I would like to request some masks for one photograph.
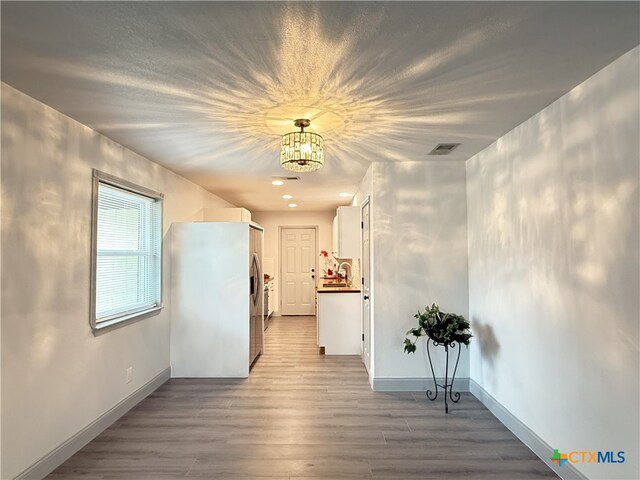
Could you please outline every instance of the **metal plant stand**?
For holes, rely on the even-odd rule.
[[[453,392],[453,386],[457,369],[461,351],[461,347],[459,343],[455,342],[441,344],[430,339],[427,339],[426,346],[430,366],[436,391],[427,390],[426,393],[427,398],[433,401],[438,397],[438,387],[442,388],[444,392],[445,413],[449,414],[449,405],[447,395],[448,392],[449,398],[453,403],[457,403],[460,399],[460,392]],[[435,346],[444,345],[446,359],[445,364],[445,371],[444,384],[438,384],[435,374],[429,348],[430,342]],[[448,379],[449,363],[449,350],[457,348],[457,355],[455,365],[451,379],[451,384]]]

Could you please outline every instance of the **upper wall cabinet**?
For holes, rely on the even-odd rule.
[[[345,206],[339,207],[333,221],[333,255],[338,258],[359,258],[361,249],[361,228],[360,207],[356,206]]]
[[[208,221],[229,222],[251,222],[251,212],[243,208],[220,208],[216,209],[206,208],[203,211],[203,219],[206,223]]]

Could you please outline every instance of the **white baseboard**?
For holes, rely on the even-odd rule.
[[[28,480],[41,479],[45,477],[77,452],[150,394],[171,378],[171,371],[169,367],[95,420],[40,459],[17,476],[15,480]]]
[[[425,391],[428,389],[433,390],[434,386],[433,378],[407,377],[373,377],[372,386],[373,391],[396,392],[408,391],[412,392]],[[469,392],[469,378],[463,377],[461,378],[456,378],[454,382],[454,390],[462,392]],[[437,378],[437,383],[444,384],[444,378]]]
[[[531,450],[561,478],[564,480],[588,480],[588,478],[576,469],[575,466],[568,462],[561,467],[550,461],[550,457],[553,453],[553,448],[501,404],[477,383],[473,379],[469,379],[469,390],[488,410]]]

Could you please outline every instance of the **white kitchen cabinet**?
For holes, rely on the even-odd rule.
[[[206,222],[251,222],[251,212],[243,208],[219,208],[215,209],[211,208],[205,208],[203,211],[203,220]]]
[[[361,249],[361,230],[360,207],[356,206],[344,206],[338,208],[333,223],[333,228],[332,232],[333,236],[333,255],[337,258],[359,258]]]
[[[325,348],[325,355],[361,355],[361,295],[359,291],[353,292],[324,292],[318,291],[317,296],[318,310],[317,315],[317,323],[318,345]]]

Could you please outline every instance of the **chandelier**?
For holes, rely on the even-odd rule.
[[[303,131],[311,123],[309,119],[296,119],[294,123],[296,127],[300,128],[300,132],[291,132],[283,135],[281,143],[281,152],[280,163],[281,167],[287,170],[297,172],[309,172],[322,168],[324,163],[323,137],[314,133]]]

